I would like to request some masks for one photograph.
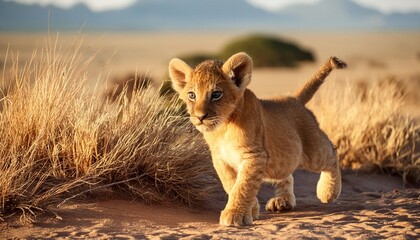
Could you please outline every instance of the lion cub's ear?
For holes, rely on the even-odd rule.
[[[172,81],[174,90],[176,90],[178,93],[182,91],[186,84],[191,74],[192,70],[192,69],[188,64],[181,60],[177,58],[175,58],[170,61],[169,66],[169,74]]]
[[[250,82],[253,68],[253,64],[252,60],[250,56],[243,52],[242,52],[235,54],[228,59],[224,64],[222,68],[224,73],[228,75],[234,82],[234,84],[242,90],[243,90],[247,87]]]

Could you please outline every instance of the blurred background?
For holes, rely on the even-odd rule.
[[[416,0],[269,0],[113,0],[106,1],[89,0],[0,0],[0,61],[10,61],[19,53],[19,63],[24,64],[32,55],[34,49],[43,48],[48,35],[62,47],[70,46],[79,38],[83,39],[81,50],[82,54],[96,56],[88,71],[94,81],[101,77],[101,82],[119,82],[136,73],[149,76],[157,84],[167,79],[167,64],[172,57],[181,57],[193,65],[206,58],[219,58],[223,60],[236,51],[248,51],[258,63],[250,88],[263,97],[292,92],[301,84],[330,56],[335,55],[346,61],[350,66],[348,70],[334,73],[337,81],[372,81],[388,78],[418,79],[420,74],[420,1]],[[9,56],[5,59],[7,51]]]

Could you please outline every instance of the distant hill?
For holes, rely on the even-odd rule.
[[[350,0],[323,0],[314,4],[295,4],[278,11],[278,14],[290,20],[286,23],[282,23],[284,27],[303,28],[342,29],[407,29],[420,29],[420,13],[400,14],[384,14],[376,10],[364,7]]]
[[[320,25],[324,28],[333,28],[331,29],[340,28],[375,28],[383,26],[383,18],[386,17],[379,12],[371,9],[365,8],[349,0],[324,0],[314,4],[309,5],[307,4],[298,4],[287,7],[278,12],[278,14],[288,16],[292,21],[288,24],[295,27],[311,28]]]
[[[93,12],[81,3],[69,9],[61,9],[53,6],[25,5],[12,2],[0,1],[0,31],[42,31],[47,30],[49,20],[51,30],[79,30],[82,26],[84,30],[105,31],[158,30],[166,30],[170,29],[179,30],[212,29],[218,30],[243,29],[259,30],[270,29],[385,29],[420,29],[420,13],[398,14],[384,14],[378,11],[363,7],[350,0],[323,0],[313,5],[297,4],[293,5],[276,12],[269,12],[251,5],[245,0],[142,0],[125,9],[100,12]]]

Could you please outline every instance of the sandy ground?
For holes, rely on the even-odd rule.
[[[306,239],[310,238],[331,239],[418,239],[420,235],[420,189],[402,188],[403,184],[399,177],[373,174],[367,175],[359,175],[349,172],[343,173],[343,193],[337,202],[330,204],[321,204],[315,196],[316,183],[319,175],[303,171],[299,171],[294,174],[295,178],[295,192],[297,199],[297,206],[293,211],[281,213],[268,213],[263,210],[266,202],[273,192],[270,186],[264,186],[258,196],[260,201],[262,212],[259,220],[255,221],[253,225],[248,227],[222,227],[218,225],[219,212],[223,209],[226,200],[222,188],[208,199],[210,203],[205,209],[192,209],[180,206],[172,207],[157,205],[145,205],[137,201],[121,200],[109,200],[90,203],[69,203],[59,208],[51,207],[54,214],[48,213],[38,218],[36,223],[30,226],[22,226],[10,223],[0,225],[0,238],[91,238],[108,239],[112,238],[127,239],[277,239]]]
[[[87,238],[176,239],[180,238],[201,239],[303,239],[307,238],[342,239],[416,239],[420,238],[420,189],[405,189],[400,177],[381,175],[360,175],[350,172],[343,174],[343,193],[336,203],[325,205],[316,200],[315,192],[318,175],[300,171],[295,174],[295,191],[297,198],[297,208],[290,212],[271,214],[263,211],[259,220],[255,221],[253,226],[238,228],[227,228],[218,226],[219,212],[223,209],[226,199],[222,190],[210,197],[208,206],[203,209],[192,209],[180,206],[145,205],[137,201],[116,199],[92,202],[79,202],[67,203],[59,208],[52,206],[45,214],[38,217],[33,225],[22,226],[16,223],[0,223],[0,238]],[[255,71],[250,88],[262,97],[292,92],[308,78],[319,67],[320,63],[332,55],[338,56],[350,64],[347,70],[334,73],[327,81],[374,81],[390,76],[401,78],[420,75],[420,32],[340,33],[314,33],[276,33],[315,51],[318,62],[304,65],[296,69],[260,69]],[[162,80],[166,75],[167,62],[173,57],[196,52],[216,52],[228,41],[243,33],[150,33],[128,34],[86,34],[83,38],[82,53],[88,55],[96,54],[96,61],[91,65],[89,74],[96,79],[100,73],[102,81],[131,72],[149,72],[155,79]],[[16,56],[18,51],[21,66],[30,57],[34,48],[42,48],[45,41],[45,34],[35,34],[31,35],[0,33],[0,61],[4,61],[7,48],[9,48],[9,58],[5,60],[10,65],[11,56]],[[59,34],[59,44],[65,47],[71,45],[75,38],[75,34]],[[270,196],[272,189],[266,185],[259,194],[261,210]],[[418,105],[414,104],[412,113],[420,112]]]

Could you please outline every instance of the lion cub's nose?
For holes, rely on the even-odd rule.
[[[208,113],[204,113],[202,114],[196,114],[196,117],[201,121],[199,122],[203,122],[203,121],[208,115]]]

